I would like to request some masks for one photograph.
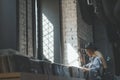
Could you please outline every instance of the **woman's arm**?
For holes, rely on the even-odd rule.
[[[88,63],[92,65],[88,68],[83,68],[83,71],[90,71],[91,70],[96,71],[100,69],[102,63],[100,58],[98,57],[97,57],[90,63]],[[88,64],[87,63],[87,65],[88,65]]]

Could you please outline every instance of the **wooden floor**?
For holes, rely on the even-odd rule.
[[[3,73],[1,74],[0,75],[0,80],[85,80],[83,79],[77,78],[65,77],[61,77],[49,75],[33,74],[31,73]]]

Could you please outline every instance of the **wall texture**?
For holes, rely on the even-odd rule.
[[[64,42],[63,40],[64,46],[64,64],[70,65],[74,65],[74,63],[75,63],[79,64],[76,62],[77,58],[77,50],[78,45],[77,36],[77,13],[76,4],[76,0],[62,0],[62,20],[63,32],[63,36]],[[70,58],[74,56],[73,55],[76,55],[76,57],[74,58]],[[74,62],[73,62],[74,60],[76,61]]]
[[[78,29],[77,27],[78,35],[79,40],[80,38],[88,42],[93,42],[93,26],[91,25],[86,24],[82,18],[81,14],[80,7],[81,6],[77,5],[77,19]]]
[[[32,35],[32,0],[10,0],[12,1],[6,0],[0,0],[0,39],[1,37],[0,42],[0,49],[5,49],[9,48],[17,50],[19,50],[21,54],[27,55],[31,57],[32,55],[33,57],[33,43],[32,38],[33,40]]]
[[[19,7],[18,5],[18,11],[19,9],[18,14],[18,18],[19,24],[18,22],[19,32],[19,44],[18,42],[19,46],[19,50],[21,54],[27,55],[31,57],[33,56],[33,43],[32,39],[33,41],[32,34],[32,26],[33,28],[32,23],[32,0],[19,0],[18,3]]]
[[[62,3],[62,14],[63,22],[62,20],[63,26],[62,24],[63,28],[63,32],[64,44],[64,58],[65,64],[73,64],[71,65],[77,64],[79,64],[75,66],[79,66],[80,65],[79,62],[80,64],[78,57],[79,57],[78,50],[80,47],[80,41],[81,39],[87,42],[93,42],[93,34],[92,30],[93,32],[92,28],[93,29],[91,25],[86,24],[83,20],[81,16],[80,7],[77,3],[77,0],[63,0]],[[74,62],[67,60],[71,57],[68,57],[69,55],[73,57],[75,57],[72,55],[75,55],[76,58],[73,58]],[[69,49],[73,49],[72,51],[74,52],[70,52],[71,50]]]

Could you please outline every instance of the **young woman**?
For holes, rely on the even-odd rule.
[[[87,73],[86,78],[86,80],[101,80],[101,75],[100,71],[102,67],[102,62],[100,58],[101,57],[96,56],[95,51],[96,51],[94,47],[95,46],[89,45],[90,46],[86,47],[86,53],[89,57],[90,62],[87,64],[83,66],[85,67],[82,68],[85,73]]]

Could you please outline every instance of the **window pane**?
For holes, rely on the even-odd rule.
[[[54,61],[54,26],[53,25],[49,20],[43,13],[42,15],[42,19],[43,33],[43,54],[46,58],[52,62]]]

